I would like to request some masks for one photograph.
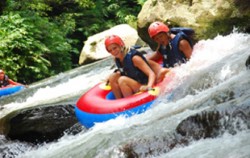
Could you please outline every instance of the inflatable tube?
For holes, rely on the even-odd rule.
[[[4,96],[8,95],[13,94],[25,88],[23,85],[12,85],[2,88],[0,88],[0,97],[3,96]]]
[[[131,96],[124,98],[116,99],[111,91],[111,87],[104,83],[100,83],[95,86],[88,91],[80,97],[76,104],[75,109],[75,114],[78,120],[81,124],[87,128],[91,128],[95,123],[102,122],[115,118],[118,116],[123,115],[129,117],[133,115],[142,113],[151,107],[152,103],[165,88],[172,79],[173,73],[168,73],[163,81],[153,87],[153,89],[146,92],[141,93],[137,93]]]

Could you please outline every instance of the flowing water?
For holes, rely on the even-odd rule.
[[[92,128],[81,132],[75,135],[66,134],[61,138],[55,142],[42,144],[38,146],[31,146],[27,144],[19,142],[13,142],[6,140],[4,136],[0,136],[0,147],[6,156],[10,155],[15,157],[28,158],[94,158],[117,158],[124,157],[124,153],[120,149],[123,145],[145,139],[161,138],[174,132],[178,124],[187,117],[208,109],[212,109],[217,107],[238,106],[250,106],[250,73],[245,66],[245,62],[250,53],[250,35],[234,32],[227,36],[218,36],[213,39],[200,41],[195,45],[192,59],[187,63],[173,70],[176,74],[169,86],[172,89],[172,93],[163,93],[154,103],[152,108],[142,114],[133,116],[129,118],[121,117],[102,123],[98,123]],[[105,79],[113,70],[111,68],[112,63],[109,59],[98,63],[95,63],[90,66],[79,68],[60,74],[55,77],[30,86],[31,90],[33,87],[33,93],[25,93],[23,99],[17,98],[6,102],[1,107],[1,116],[5,115],[12,111],[22,108],[54,102],[62,102],[63,100],[71,102],[76,102],[79,97],[90,88],[100,81]],[[250,157],[250,133],[248,128],[233,135],[226,132],[215,138],[194,140],[186,146],[178,146],[167,152],[160,150],[152,154],[148,157],[173,158],[188,158],[193,157],[212,158],[216,157],[221,158],[245,158]],[[235,95],[233,100],[226,99],[232,93]],[[138,151],[149,150],[145,147],[140,147]]]

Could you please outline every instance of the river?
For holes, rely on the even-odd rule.
[[[120,147],[131,142],[142,140],[151,140],[155,138],[162,138],[167,135],[171,135],[181,121],[190,116],[202,111],[222,106],[250,106],[250,74],[245,65],[245,61],[250,54],[250,35],[236,32],[226,36],[218,36],[213,39],[203,40],[199,41],[194,47],[192,58],[189,62],[173,70],[176,75],[174,79],[170,84],[172,92],[161,94],[159,98],[154,103],[152,108],[142,114],[136,115],[129,118],[121,117],[102,123],[98,123],[92,128],[81,132],[75,135],[66,134],[61,138],[55,142],[45,143],[38,146],[33,146],[19,142],[14,142],[6,140],[4,136],[0,136],[0,148],[4,153],[5,157],[10,157],[27,158],[119,158],[124,157],[124,153],[120,150]],[[108,76],[112,72],[110,59],[101,62],[69,71],[30,86],[34,89],[32,93],[25,93],[24,99],[15,98],[11,101],[5,103],[0,111],[1,115],[5,115],[14,110],[25,107],[63,101],[67,102],[75,103],[80,96],[90,88]],[[245,158],[250,157],[250,133],[248,128],[233,135],[226,132],[215,138],[194,140],[187,146],[178,146],[168,152],[160,150],[144,157],[175,158],[188,158],[192,157],[199,158]],[[225,99],[229,94],[234,93],[234,101]],[[139,151],[147,150],[143,147],[140,147]],[[72,76],[73,71],[76,75]],[[159,141],[156,145],[160,145]]]

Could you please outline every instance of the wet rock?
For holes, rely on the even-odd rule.
[[[192,137],[197,140],[203,138],[214,137],[218,135],[217,132],[219,130],[220,126],[219,119],[222,117],[220,116],[218,111],[214,111],[210,112],[204,112],[200,114],[194,115],[196,116],[191,116],[180,123],[177,128],[177,132],[186,137]]]
[[[179,135],[174,134],[172,135],[168,135],[161,137],[155,137],[148,139],[144,139],[136,140],[120,148],[121,151],[125,154],[126,158],[139,158],[144,157],[142,158],[151,157],[157,156],[163,153],[167,153],[168,152],[178,145],[178,146],[182,145],[183,146],[187,145],[188,141],[183,137],[182,137]]]
[[[16,141],[12,141],[8,139],[7,139],[2,135],[0,135],[0,157],[3,158],[13,158],[17,157],[18,154],[23,153],[33,147],[33,144],[25,142]]]
[[[186,137],[190,137],[197,140],[203,138],[213,138],[223,134],[223,133],[227,132],[231,134],[235,134],[238,131],[244,130],[250,128],[250,106],[246,106],[244,107],[236,107],[222,111],[214,110],[216,111],[206,111],[201,113],[194,116],[191,116],[181,122],[176,129],[177,132],[182,135]]]
[[[168,152],[174,148],[180,146],[187,146],[191,142],[195,140],[203,139],[208,138],[212,138],[220,136],[226,132],[233,134],[238,133],[236,132],[250,129],[250,106],[248,105],[246,106],[232,107],[225,109],[222,107],[214,110],[208,111],[204,111],[198,114],[189,117],[182,121],[176,128],[176,132],[171,134],[167,134],[160,136],[148,138],[142,138],[134,140],[127,144],[120,147],[120,151],[123,153],[126,158],[149,157],[155,157]]]
[[[78,122],[75,116],[74,111],[74,106],[70,105],[61,105],[57,106],[52,106],[41,108],[37,108],[29,110],[19,112],[16,116],[11,119],[9,123],[10,129],[7,135],[10,139],[14,140],[18,140],[27,142],[36,143],[48,142],[56,140],[65,134],[64,133],[64,132]]]
[[[250,69],[250,55],[246,61],[245,66],[246,64],[247,69]]]

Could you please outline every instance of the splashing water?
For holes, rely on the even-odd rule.
[[[129,118],[121,117],[102,123],[98,123],[92,128],[75,135],[65,135],[56,142],[49,143],[34,147],[20,146],[22,152],[14,155],[17,157],[28,157],[32,158],[43,157],[49,158],[76,157],[101,157],[111,157],[113,158],[125,156],[120,147],[131,142],[140,139],[152,139],[155,137],[161,137],[172,134],[178,124],[187,117],[207,109],[222,106],[234,106],[250,105],[250,88],[249,73],[245,67],[245,61],[250,53],[250,35],[235,32],[227,36],[218,36],[213,39],[199,41],[194,47],[193,55],[190,61],[173,70],[176,74],[170,86],[173,90],[171,94],[167,93],[161,95],[154,103],[153,108],[142,114],[133,116]],[[238,158],[250,157],[250,133],[247,129],[244,131],[240,131],[233,135],[226,133],[217,138],[203,139],[197,141],[193,141],[187,146],[179,146],[168,152],[160,151],[154,155],[147,155],[150,157],[202,157],[208,158],[213,157],[240,157]],[[1,115],[4,115],[11,111],[23,106],[28,107],[62,97],[71,95],[76,96],[74,93],[85,91],[100,81],[101,76],[106,76],[111,73],[109,66],[96,68],[84,74],[80,74],[76,77],[59,84],[53,87],[46,87],[38,90],[24,102],[20,103],[17,102],[4,105],[4,109],[0,111]],[[233,102],[228,98],[233,93]],[[139,149],[143,153],[144,148]],[[18,145],[18,143],[13,144]]]

